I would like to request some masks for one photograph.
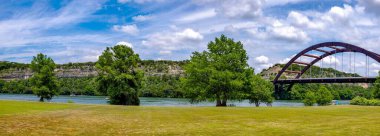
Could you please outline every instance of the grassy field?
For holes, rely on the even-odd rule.
[[[380,107],[362,106],[338,106],[316,107],[264,107],[260,108],[250,107],[245,108],[233,107],[218,108],[216,107],[133,107],[101,105],[60,104],[52,103],[27,102],[19,101],[0,101],[0,135],[219,135],[293,135],[380,135]]]

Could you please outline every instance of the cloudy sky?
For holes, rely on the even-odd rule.
[[[318,43],[330,41],[338,41],[350,43],[380,53],[380,0],[363,0],[359,1],[349,0],[60,0],[4,0],[0,6],[0,60],[29,63],[33,55],[41,52],[50,56],[58,63],[96,61],[98,57],[105,48],[117,44],[126,44],[133,47],[142,59],[165,60],[181,60],[188,59],[193,51],[201,51],[206,49],[208,42],[223,34],[243,43],[250,58],[249,63],[257,71],[277,63],[282,63],[304,48]],[[371,62],[371,67],[380,68],[377,63]],[[364,60],[356,63],[363,64]]]

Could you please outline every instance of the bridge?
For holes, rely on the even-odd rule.
[[[380,64],[380,55],[371,51],[362,48],[351,44],[339,42],[326,42],[311,46],[303,50],[294,56],[277,74],[273,81],[272,81],[275,86],[275,91],[278,92],[284,85],[288,85],[288,91],[296,83],[371,83],[375,82],[376,78],[374,77],[369,77],[369,58],[371,58]],[[349,60],[348,65],[349,73],[354,73],[349,77],[338,77],[336,73],[332,76],[325,76],[322,68],[326,58],[330,58],[330,67],[337,69],[337,54],[341,54],[342,63],[342,72],[344,71],[343,58],[344,60],[343,53],[349,53]],[[365,66],[366,70],[364,76],[355,75],[356,69],[356,53],[361,53],[359,54],[365,55]],[[311,73],[313,66],[317,64],[321,65],[319,71],[319,75],[313,77]],[[295,78],[283,78],[284,73],[293,74]],[[302,76],[308,71],[310,72],[309,77]],[[352,53],[354,57],[352,62]],[[334,59],[335,64],[331,62]]]

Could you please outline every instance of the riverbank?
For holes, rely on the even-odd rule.
[[[0,100],[0,125],[0,135],[97,135],[101,134],[112,135],[254,135],[352,135],[375,135],[380,133],[380,107],[364,106],[337,106],[315,107],[262,107],[258,108],[252,107],[165,107],[155,107],[145,106],[135,107],[104,105],[90,105],[34,102]]]

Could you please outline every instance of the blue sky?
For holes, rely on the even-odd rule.
[[[380,28],[379,24],[380,10],[380,0],[364,0],[360,1],[350,0],[60,0],[4,0],[0,6],[0,60],[29,63],[32,57],[40,52],[52,57],[58,63],[96,61],[98,57],[105,48],[117,44],[125,44],[133,47],[142,59],[164,60],[180,60],[189,59],[192,52],[205,50],[208,42],[223,34],[243,43],[250,57],[249,64],[259,70],[266,68],[276,63],[284,63],[300,50],[317,43],[331,41],[341,41],[351,43],[376,52],[380,52]],[[379,64],[371,62],[373,73],[380,68]],[[357,66],[361,66],[363,62],[359,61]],[[337,61],[340,58],[331,58]]]

